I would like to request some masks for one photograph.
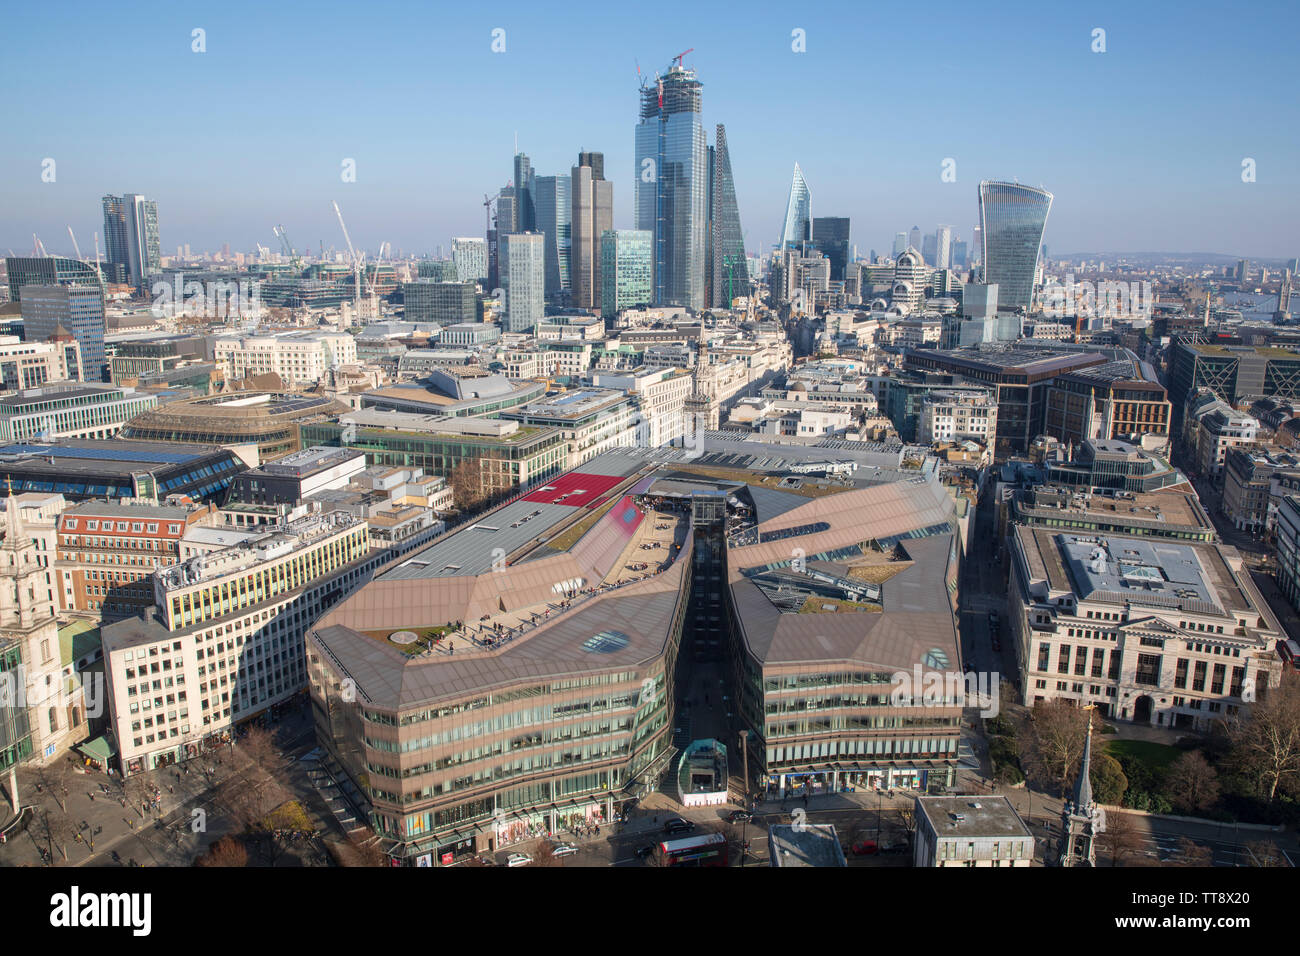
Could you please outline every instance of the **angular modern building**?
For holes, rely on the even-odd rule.
[[[709,307],[730,308],[733,299],[750,295],[750,286],[744,246],[744,236],[740,220],[724,124],[718,124],[716,129],[710,188],[709,283]]]
[[[655,304],[679,306],[699,310],[705,308],[705,276],[708,235],[708,148],[701,120],[702,86],[693,71],[677,64],[657,79],[655,85],[640,90],[640,121],[635,130],[635,160],[634,227],[654,234]]]
[[[5,263],[10,302],[21,302],[21,288],[26,285],[99,285],[100,278],[94,264],[57,256],[42,257],[5,257]]]
[[[1015,183],[984,181],[979,185],[979,201],[984,282],[999,286],[999,308],[1003,310],[1019,309],[1028,312],[1033,306],[1034,281],[1042,239],[1053,196],[1045,190]]]
[[[812,224],[810,192],[797,161],[794,169],[779,248],[785,248],[812,239]]]
[[[625,309],[652,304],[653,295],[653,234],[643,230],[611,230],[602,233],[600,250],[601,292],[601,313],[603,318],[612,318]]]
[[[317,735],[329,768],[382,838],[390,858],[410,866],[447,865],[550,831],[611,820],[632,800],[658,788],[680,794],[678,770],[693,738],[737,741],[745,731],[749,758],[727,760],[727,791],[765,790],[774,796],[835,791],[843,786],[930,789],[953,783],[961,706],[946,690],[931,698],[899,694],[901,677],[954,674],[958,663],[954,614],[960,533],[952,501],[933,473],[862,469],[873,477],[831,485],[813,476],[834,464],[826,456],[857,459],[870,453],[824,448],[790,448],[720,440],[696,463],[673,462],[672,449],[612,449],[485,515],[391,567],[315,622],[307,636],[308,670]],[[693,710],[689,734],[678,734],[683,706],[710,686],[730,707]]]
[[[571,190],[572,178],[568,175],[536,177],[534,190],[537,230],[545,236],[545,294],[548,301],[561,299],[571,290],[572,206]]]

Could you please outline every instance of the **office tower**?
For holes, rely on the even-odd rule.
[[[1250,260],[1242,258],[1238,260],[1236,275],[1237,282],[1245,282],[1248,277],[1250,270]]]
[[[432,260],[422,260],[417,263],[417,279],[430,279],[441,282],[458,282],[458,275],[454,261],[439,259]]]
[[[136,194],[126,194],[120,197],[108,196],[103,197],[104,227],[109,262],[123,267],[128,282],[138,291],[145,290],[151,276],[161,271],[161,256],[156,203]]]
[[[596,177],[597,172],[603,172],[603,153],[582,153],[579,157],[579,164],[571,169],[571,239],[570,268],[573,304],[580,309],[600,309],[602,302],[600,287],[600,237],[605,231],[613,228],[613,183]],[[590,165],[581,165],[585,159]]]
[[[590,168],[592,169],[592,176],[594,180],[605,180],[604,173],[604,158],[602,152],[594,152],[580,151],[577,165]]]
[[[528,155],[519,152],[514,158],[514,185],[517,202],[517,232],[533,231],[536,229],[535,196],[534,192],[535,180],[535,172],[532,168]]]
[[[944,225],[939,225],[936,232],[935,266],[939,269],[947,269],[952,268],[951,254],[952,236],[952,230],[950,226]]]
[[[1033,302],[1034,281],[1042,239],[1053,196],[1045,190],[1013,183],[984,181],[979,185],[979,203],[983,242],[984,282],[998,285],[999,309],[1031,311]]]
[[[923,238],[922,246],[920,250],[923,258],[928,266],[933,267],[936,263],[937,240],[935,235],[931,234],[926,234]]]
[[[715,136],[715,146],[712,150],[711,180],[709,189],[710,201],[709,278],[711,307],[730,308],[733,299],[750,294],[743,235],[724,124],[717,124]]]
[[[28,285],[42,285],[99,284],[99,277],[95,270],[94,264],[63,257],[50,256],[46,257],[5,257],[5,263],[10,302],[21,302],[21,287]]]
[[[910,231],[908,239],[908,247],[921,251],[922,241],[921,234],[918,226],[914,225]]]
[[[967,243],[963,240],[957,239],[952,241],[951,252],[951,267],[955,270],[961,270],[965,268],[967,264]]]
[[[981,226],[977,225],[973,227],[970,249],[971,265],[979,264],[982,268],[983,260],[983,232]]]
[[[403,283],[404,317],[406,322],[431,323],[447,326],[477,321],[477,305],[476,284],[472,282],[456,282],[425,278],[412,282]]]
[[[1288,268],[1293,277],[1299,275],[1300,275],[1300,259],[1294,258],[1289,261]]]
[[[695,71],[683,68],[679,62],[657,78],[655,86],[640,89],[640,119],[635,132],[635,228],[653,232],[655,304],[703,309],[705,302],[705,275],[708,234],[708,165],[706,137],[699,117],[703,85],[695,79]]]
[[[906,232],[899,232],[895,234],[892,250],[892,254],[895,258],[906,251],[908,239]]]
[[[545,249],[543,236],[537,233],[503,235],[500,250],[500,265],[501,283],[505,296],[505,317],[502,325],[503,331],[522,332],[534,328],[544,315],[545,279]]]
[[[812,239],[812,225],[810,192],[797,161],[794,169],[781,238],[780,247],[786,248]]]
[[[452,259],[458,281],[474,282],[487,280],[488,275],[488,264],[487,243],[486,239],[475,237],[458,237],[452,239]]]
[[[846,217],[819,217],[813,220],[812,232],[814,248],[825,256],[830,262],[830,277],[832,281],[845,281],[849,259],[850,237],[850,219]]]
[[[79,344],[86,378],[90,381],[106,381],[105,324],[105,302],[98,282],[81,284],[27,285],[21,288],[21,297],[25,340],[31,342],[47,341],[62,330],[72,335]]]
[[[653,294],[652,280],[653,268],[653,234],[645,230],[610,230],[602,232],[600,258],[602,299],[601,306],[602,318],[612,318],[625,309],[651,304]]]
[[[507,185],[501,189],[497,197],[496,210],[496,219],[498,236],[503,236],[519,232],[519,208],[518,193],[516,187]]]
[[[560,298],[570,290],[572,222],[571,175],[536,177],[533,196],[536,220],[536,230],[545,236],[546,259],[545,292],[548,301]]]

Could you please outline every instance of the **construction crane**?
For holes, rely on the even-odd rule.
[[[679,68],[684,68],[683,57],[695,51],[693,47],[681,53],[671,59],[676,62],[676,63]]]
[[[359,317],[361,304],[361,260],[358,256],[350,239],[340,208],[336,201],[331,201],[339,221],[353,264],[355,279],[355,305]]]
[[[34,248],[35,257],[46,258],[50,257],[39,237],[33,232]]]
[[[80,252],[79,247],[72,229],[69,223],[67,227],[69,235],[72,241],[77,260],[80,261],[84,261]]]

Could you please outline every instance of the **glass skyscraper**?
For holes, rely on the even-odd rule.
[[[500,250],[500,275],[505,297],[505,318],[502,324],[503,331],[522,332],[533,328],[544,317],[544,238],[538,233],[504,235]]]
[[[732,299],[750,294],[744,243],[724,124],[717,124],[715,146],[711,151],[712,158],[710,194],[710,307],[730,308]]]
[[[60,326],[74,337],[80,346],[85,377],[89,381],[103,381],[107,379],[105,340],[105,303],[101,288],[97,282],[93,284],[28,285],[22,288],[21,295],[25,341],[43,342],[55,335]]]
[[[830,261],[830,280],[835,281],[845,281],[850,255],[850,219],[846,217],[819,217],[813,220],[812,233],[813,247]]]
[[[653,294],[652,284],[653,264],[653,234],[645,230],[611,230],[602,233],[600,257],[602,302],[601,313],[603,318],[611,318],[624,309],[651,304]]]
[[[1034,280],[1043,235],[1053,196],[1045,190],[1013,183],[984,181],[979,185],[979,201],[984,283],[998,285],[999,310],[1024,309],[1027,313],[1032,307]]]
[[[108,262],[122,267],[130,284],[138,290],[146,290],[151,277],[161,271],[160,243],[156,203],[136,194],[127,194],[120,197],[104,196],[102,202]]]
[[[571,177],[567,175],[535,177],[534,200],[536,215],[536,229],[545,236],[545,293],[548,300],[560,297],[571,289],[570,263],[572,232]]]
[[[635,180],[634,205],[636,229],[650,231],[654,237],[654,302],[658,305],[675,305],[699,310],[705,307],[705,277],[708,236],[708,149],[701,120],[702,84],[696,80],[694,71],[675,65],[665,74],[657,77],[655,85],[641,89],[640,120],[635,132]]]
[[[783,227],[780,248],[794,246],[811,238],[811,205],[810,192],[797,162],[794,167],[794,172]]]

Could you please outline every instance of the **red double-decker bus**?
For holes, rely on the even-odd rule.
[[[722,833],[711,833],[699,836],[661,842],[656,846],[656,863],[661,866],[692,866],[723,867],[727,866],[728,858],[727,840]]]

